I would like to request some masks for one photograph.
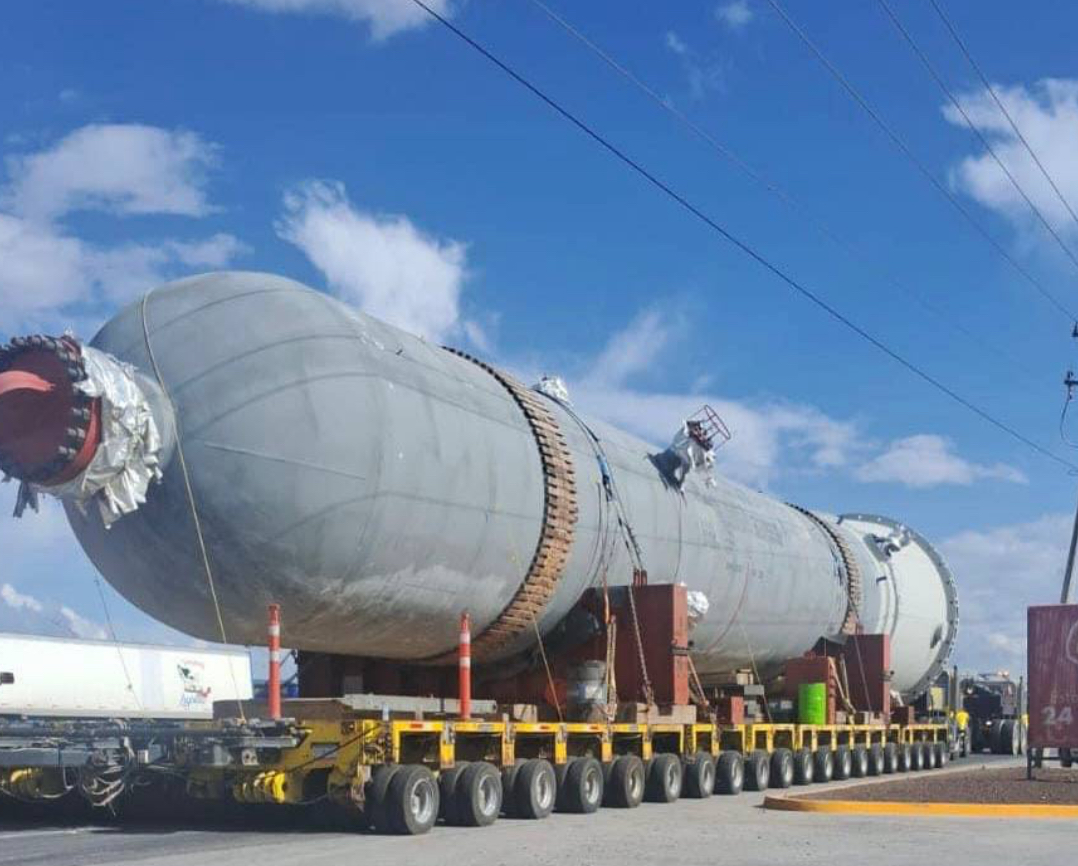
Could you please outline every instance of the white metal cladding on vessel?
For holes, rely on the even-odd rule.
[[[876,584],[879,597],[879,617],[873,624],[873,631],[890,634],[892,647],[893,687],[903,693],[918,694],[934,681],[947,663],[954,648],[959,622],[957,589],[952,573],[940,553],[921,535],[909,527],[890,518],[868,514],[846,514],[839,518],[841,527],[853,531],[874,556],[876,561],[872,579]]]
[[[422,661],[453,649],[461,611],[469,610],[477,636],[498,620],[523,584],[545,528],[546,477],[534,429],[508,389],[484,368],[283,278],[262,274],[218,272],[156,289],[145,305],[147,330],[181,433],[229,640],[256,643],[263,639],[265,604],[283,605],[283,644],[301,649]],[[670,486],[654,464],[655,448],[608,425],[583,419],[556,401],[539,394],[575,468],[577,518],[565,566],[537,621],[541,633],[556,626],[589,586],[630,583],[633,568],[603,476],[612,475],[652,582],[682,582],[708,596],[709,611],[693,632],[695,662],[703,678],[755,664],[766,674],[809,649],[822,637],[841,640],[850,609],[849,556],[864,577],[862,597],[852,605],[865,632],[888,625],[896,642],[921,638],[900,621],[912,613],[931,619],[938,612],[897,609],[875,579],[880,560],[861,532],[820,515],[812,516],[720,477],[712,489],[690,477],[683,492]],[[105,530],[98,519],[67,509],[80,541],[107,579],[138,606],[173,626],[211,640],[219,637],[177,461],[171,458],[142,508]],[[150,370],[140,304],[135,303],[104,327],[93,344],[145,372]],[[497,659],[533,644],[534,630],[522,629],[490,656]],[[895,679],[916,684],[926,672],[912,660]]]

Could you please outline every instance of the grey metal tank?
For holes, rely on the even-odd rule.
[[[513,604],[534,603],[540,632],[550,632],[590,586],[631,582],[633,565],[608,489],[612,479],[651,582],[680,582],[707,595],[709,611],[693,632],[695,663],[704,678],[756,664],[765,675],[827,638],[839,640],[855,628],[892,634],[895,689],[908,695],[919,693],[946,661],[957,632],[957,604],[951,574],[927,541],[896,522],[864,516],[834,519],[792,507],[720,477],[712,488],[690,476],[681,492],[656,468],[654,447],[605,424],[581,418],[557,401],[534,393],[522,399],[502,374],[367,316],[281,276],[218,272],[168,284],[121,312],[100,331],[91,345],[135,366],[163,434],[161,481],[149,485],[145,503],[106,528],[97,512],[68,504],[68,517],[85,550],[108,581],[134,604],[163,622],[210,641],[221,637],[194,531],[191,508],[170,430],[179,429],[227,637],[234,642],[263,643],[267,602],[282,605],[285,647],[404,660],[430,659],[455,648],[460,612],[469,611],[475,632],[511,626],[488,656],[496,660],[534,643],[534,630],[513,625]],[[551,528],[551,503],[564,483],[572,495],[571,527]],[[527,585],[545,539],[563,548],[538,584]],[[552,486],[550,459],[561,448],[562,478]]]

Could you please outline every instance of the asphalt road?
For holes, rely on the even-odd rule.
[[[64,866],[68,864],[126,864],[146,866],[286,866],[353,863],[387,866],[425,864],[526,864],[624,866],[629,863],[689,866],[723,864],[829,864],[861,858],[873,864],[975,863],[980,864],[1060,864],[1070,861],[1078,835],[1073,821],[874,817],[774,812],[761,809],[762,795],[745,793],[739,797],[713,797],[704,801],[684,800],[670,806],[646,804],[633,811],[604,809],[591,816],[557,814],[542,822],[503,819],[485,829],[437,827],[427,836],[409,838],[322,831],[279,811],[261,813],[240,824],[220,819],[122,822],[115,824],[89,823],[75,819],[64,825],[50,819],[0,816],[0,864]],[[989,764],[1003,767],[1014,759],[984,757],[962,761],[937,774]]]

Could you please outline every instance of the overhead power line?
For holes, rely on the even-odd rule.
[[[1052,452],[978,406],[894,350],[846,316],[814,292],[771,262],[750,245],[724,227],[572,112],[531,82],[477,41],[422,0],[410,0],[491,63],[570,123],[614,157],[788,286],[913,374],[1002,432],[1044,457],[1068,469],[1078,470],[1078,466]]]
[[[1010,126],[1012,130],[1071,217],[1077,227],[1078,217],[1059,187],[1023,134],[1006,107],[961,38],[953,24],[936,0],[929,1],[970,65]]]
[[[1045,229],[1076,268],[1078,268],[1078,259],[1021,185],[978,126],[972,120],[962,105],[924,52],[885,0],[877,0],[891,22],[919,59],[944,94],[963,119],[968,127],[977,137],[988,153]]]
[[[636,75],[627,67],[542,0],[527,0],[554,22],[644,94],[660,108],[688,128],[694,135],[745,175],[807,221],[813,228],[840,248],[853,259],[867,266],[881,270],[888,283],[945,324],[962,334],[972,343],[998,361],[1002,357],[1032,376],[1033,371],[1007,349],[971,329],[875,263],[866,252],[842,237],[809,208],[777,183],[767,177]]]
[[[910,147],[853,85],[849,80],[789,15],[777,0],[768,0],[769,4],[850,96],[887,136],[912,164],[929,182],[998,253],[1018,273],[1041,295],[1072,322],[1078,321],[1078,316],[1070,310],[1058,299],[1032,274],[1016,260],[994,236],[978,222],[974,216],[916,155]]]

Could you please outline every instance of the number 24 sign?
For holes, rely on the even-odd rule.
[[[1028,697],[1031,710],[1029,725],[1029,745],[1035,747],[1078,747],[1078,654],[1078,605],[1046,605],[1029,607],[1028,612]]]

